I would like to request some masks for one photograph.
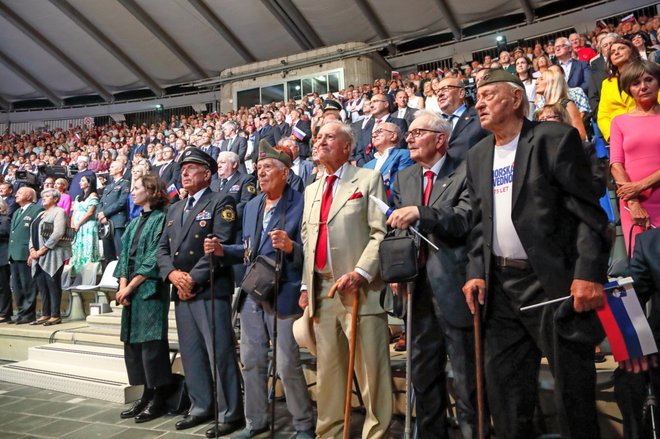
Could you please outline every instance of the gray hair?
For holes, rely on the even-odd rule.
[[[555,40],[555,46],[560,45],[562,45],[566,47],[572,47],[572,45],[567,37],[560,37]],[[561,44],[558,42],[561,40],[565,41],[565,43]]]
[[[234,130],[232,131],[238,131],[239,125],[235,122],[230,120],[222,124],[222,128],[229,127],[230,127]]]
[[[0,215],[7,215],[8,213],[8,206],[4,199],[0,198]]]
[[[59,201],[61,197],[61,195],[59,191],[55,189],[49,189],[51,188],[42,190],[40,194],[41,198],[42,198],[47,195],[48,195]]]
[[[448,140],[452,130],[452,125],[450,121],[443,118],[439,116],[434,112],[429,110],[418,110],[414,115],[415,120],[422,117],[428,118],[430,122],[430,127],[428,128],[445,134]]]
[[[37,202],[37,195],[36,191],[32,188],[25,186],[18,189],[17,193],[20,191],[28,191],[30,195],[30,198],[34,204],[35,203]]]
[[[326,122],[325,121],[324,126],[329,125],[336,125],[339,127],[339,131],[344,134],[350,143],[351,151],[355,145],[355,139],[353,131],[351,127],[343,122],[338,120],[330,120]]]
[[[398,144],[402,136],[402,132],[399,126],[393,123],[389,122],[384,122],[380,127],[388,130],[393,132],[395,134],[396,138],[395,138],[393,143]]]
[[[219,153],[218,157],[218,161],[222,158],[234,165],[239,163],[240,159],[239,155],[234,152],[230,151],[223,151]]]
[[[598,52],[600,53],[602,48],[602,41],[607,38],[617,39],[620,38],[619,34],[614,32],[609,32],[605,33],[602,33],[597,36],[600,37],[601,35],[605,35],[603,37],[599,38],[597,38],[597,45],[596,47]]]

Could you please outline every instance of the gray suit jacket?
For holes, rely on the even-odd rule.
[[[47,273],[52,277],[64,263],[68,259],[72,256],[71,243],[72,242],[61,240],[66,231],[67,225],[67,219],[66,212],[61,207],[54,207],[47,211],[40,213],[41,221],[39,225],[39,248],[44,246],[50,249],[38,261],[38,265]],[[45,239],[42,234],[43,227],[46,222],[53,223],[53,231],[49,238]],[[37,263],[32,263],[32,276],[35,276]],[[31,236],[29,244],[30,248],[35,247]],[[36,225],[33,221],[31,228]]]

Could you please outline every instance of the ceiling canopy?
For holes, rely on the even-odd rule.
[[[0,108],[18,108],[26,101],[37,101],[42,106],[60,106],[70,104],[73,97],[90,96],[91,102],[112,102],[129,96],[126,92],[142,91],[142,96],[164,96],[179,84],[216,76],[224,69],[351,41],[368,43],[390,39],[397,44],[410,35],[421,36],[444,34],[459,41],[467,29],[504,16],[513,16],[521,22],[531,22],[540,10],[569,2],[534,0],[481,0],[474,2],[459,0],[417,0],[410,2],[395,0],[214,0],[0,0]],[[407,38],[407,48],[414,38]],[[394,44],[389,50],[398,50]]]

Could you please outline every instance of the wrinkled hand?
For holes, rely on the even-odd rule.
[[[419,220],[420,216],[419,208],[416,206],[409,206],[401,208],[394,210],[387,221],[387,225],[393,228],[404,230],[408,229],[412,224]]]
[[[31,256],[29,256],[26,262],[29,268],[30,267],[31,267],[34,260]]]
[[[204,243],[204,253],[209,254],[213,253],[214,255],[219,257],[224,256],[224,250],[223,246],[218,238],[214,237],[215,238],[205,238]]]
[[[183,289],[177,289],[177,294],[180,300],[182,301],[186,301],[196,296],[197,295],[191,291],[193,290]]]
[[[367,279],[366,279],[356,271],[354,271],[345,274],[338,279],[336,283],[338,291],[343,294],[358,294],[359,290],[363,287],[367,285]]]
[[[39,259],[40,255],[39,255],[38,251],[34,250],[35,249],[30,249],[29,252],[29,256],[32,260],[36,260]]]
[[[104,225],[107,221],[107,220],[103,212],[99,212],[97,215],[97,220],[101,221]]]
[[[308,291],[306,290],[302,290],[299,298],[298,305],[304,310],[309,304],[309,298]]]
[[[641,205],[639,202],[635,201],[636,202],[628,202],[628,208],[630,209],[630,213],[631,219],[633,223],[642,227],[646,230],[650,228],[650,217],[647,211]]]
[[[275,230],[268,233],[271,239],[273,248],[280,250],[287,254],[291,254],[293,251],[293,242],[288,236],[287,232],[283,230]]]
[[[115,299],[117,303],[122,305],[125,306],[130,306],[131,301],[130,298],[132,292],[129,288],[125,287],[123,287],[118,290],[115,296]]]
[[[178,270],[174,270],[169,274],[168,278],[170,281],[177,289],[180,297],[182,292],[186,292],[191,293],[194,286],[194,282],[188,273]]]
[[[647,371],[651,368],[658,368],[658,359],[656,355],[651,355],[638,358],[634,358],[619,362],[619,368],[625,370],[630,373],[638,373]]]
[[[574,279],[571,285],[570,293],[574,298],[574,310],[577,312],[586,312],[601,307],[604,302],[604,289],[603,285],[598,283],[579,279]]]
[[[474,297],[477,293],[477,298],[480,305],[484,305],[485,303],[486,283],[484,279],[469,279],[465,284],[462,289],[464,295],[468,306],[472,314],[475,315],[476,309],[474,302]]]
[[[617,191],[617,196],[622,199],[626,201],[633,199],[638,197],[640,193],[646,190],[640,182],[626,182],[624,183],[617,183],[618,188]]]

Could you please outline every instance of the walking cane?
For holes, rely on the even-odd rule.
[[[653,387],[651,375],[651,371],[650,369],[646,372],[647,388],[647,396],[644,402],[644,411],[649,415],[651,432],[651,437],[654,439],[658,438],[657,432],[657,428],[655,415],[655,411],[657,407],[657,403],[655,393]]]
[[[218,414],[217,391],[217,370],[216,347],[215,309],[214,286],[214,252],[208,253],[210,269],[209,270],[210,279],[211,307],[212,355],[213,359],[212,364],[213,368],[212,381],[212,392],[214,412],[214,435],[217,439]],[[206,237],[210,239],[215,238],[215,235],[210,234]]]
[[[475,345],[476,380],[477,394],[477,405],[478,439],[484,439],[485,437],[484,427],[485,421],[483,375],[482,341],[482,332],[480,314],[480,306],[477,293],[474,297],[475,312],[473,316]]]
[[[283,252],[279,249],[277,252],[275,270],[275,291],[273,305],[274,318],[272,344],[272,372],[271,395],[270,420],[270,437],[275,439],[275,402],[276,392],[277,370],[277,352],[278,320],[278,300],[280,285],[281,272],[283,257]]]
[[[412,378],[412,358],[409,350],[406,355],[406,409],[405,416],[404,439],[410,439],[412,436],[412,410],[413,394],[411,378]],[[412,292],[408,292],[408,282],[400,282],[398,288],[400,296],[406,298],[406,345],[409,349],[412,345],[412,333],[411,331],[413,322],[412,319]]]
[[[351,336],[349,346],[349,357],[348,374],[346,386],[346,393],[344,417],[343,439],[349,439],[351,415],[352,403],[351,405],[354,373],[355,354],[357,338],[359,292],[355,294],[352,308],[351,331]],[[328,294],[329,298],[333,298],[337,290],[337,284],[335,283],[331,288]]]

